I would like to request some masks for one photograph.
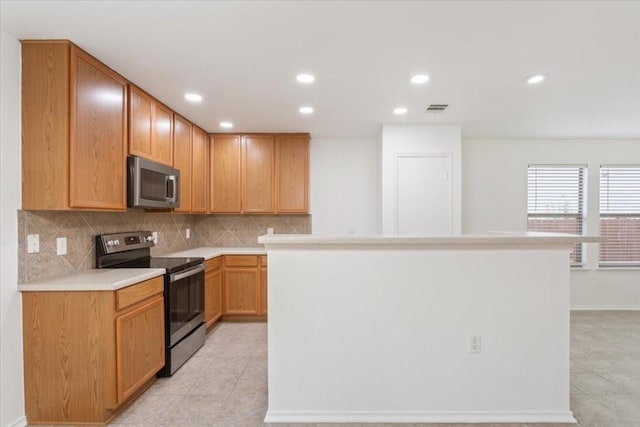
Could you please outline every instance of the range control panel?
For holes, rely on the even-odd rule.
[[[154,239],[152,233],[149,231],[136,231],[132,232],[105,234],[96,236],[96,248],[99,254],[109,254],[144,248],[149,248],[154,246]]]

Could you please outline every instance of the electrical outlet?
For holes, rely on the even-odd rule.
[[[267,229],[267,234],[269,235],[273,235],[274,233],[274,229],[270,227],[268,228]]]
[[[39,235],[37,234],[30,234],[28,235],[27,236],[27,241],[28,253],[39,253],[40,249],[39,248]]]
[[[67,241],[66,237],[60,237],[56,239],[57,249],[57,255],[66,255],[67,253]]]
[[[153,234],[152,235],[154,244],[158,244],[159,239],[158,234],[159,233],[155,231],[151,233]]]
[[[187,228],[185,232],[185,235],[186,239],[190,239],[191,233],[191,232],[190,228]]]
[[[481,335],[472,335],[470,336],[469,345],[469,352],[472,353],[481,353]]]

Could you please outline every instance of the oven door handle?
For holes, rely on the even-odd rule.
[[[197,274],[204,271],[205,269],[204,264],[200,264],[187,270],[183,272],[171,274],[170,277],[170,283],[180,280]]]

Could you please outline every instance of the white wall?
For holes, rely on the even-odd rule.
[[[0,297],[0,426],[17,426],[26,424],[24,416],[22,346],[21,296],[17,289],[17,211],[20,206],[20,184],[21,180],[20,161],[20,104],[20,45],[18,40],[4,32],[0,32],[1,47],[0,52],[0,92],[1,96],[0,111]]]
[[[379,141],[375,139],[312,139],[310,150],[310,211],[312,215],[312,233],[317,234],[378,234],[379,180]]]
[[[464,233],[480,233],[492,230],[525,230],[527,213],[527,164],[583,164],[588,166],[586,234],[599,235],[598,207],[599,177],[599,164],[640,164],[640,140],[485,140],[465,139],[462,144],[463,160],[463,214],[462,225]],[[590,243],[586,250],[586,269],[579,271],[574,270],[571,275],[571,308],[640,308],[640,271],[598,270],[598,246]]]
[[[396,195],[396,154],[405,153],[422,154],[451,153],[452,157],[452,226],[452,234],[460,234],[461,228],[461,127],[456,125],[385,125],[382,132],[381,187],[381,196],[382,234],[394,234]]]

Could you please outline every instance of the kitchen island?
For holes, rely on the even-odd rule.
[[[443,237],[271,235],[258,238],[269,254],[269,314],[268,333],[269,405],[265,422],[576,422],[569,407],[569,254],[574,242],[597,242],[600,238],[540,233],[500,233]]]

